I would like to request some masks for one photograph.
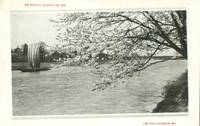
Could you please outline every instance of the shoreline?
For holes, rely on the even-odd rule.
[[[156,105],[156,108],[153,109],[152,113],[165,112],[188,112],[188,72],[186,71],[179,77],[174,81],[169,82],[164,88],[163,97],[165,98]]]

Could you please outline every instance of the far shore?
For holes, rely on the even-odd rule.
[[[19,62],[15,63],[12,63],[12,70],[20,70],[24,68],[28,68],[28,63],[26,62]],[[50,68],[54,65],[58,65],[61,63],[57,62],[41,62],[40,66],[41,64],[41,67],[45,67],[46,69],[46,67]]]

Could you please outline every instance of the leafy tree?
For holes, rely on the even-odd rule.
[[[155,55],[160,52],[168,50],[175,50],[182,58],[187,59],[187,42],[186,15],[186,11],[143,11],[129,12],[123,11],[125,12],[106,12],[84,13],[66,13],[59,17],[55,20],[50,20],[55,23],[55,25],[59,33],[57,37],[57,40],[61,41],[62,51],[69,53],[76,51],[77,55],[72,59],[76,59],[76,61],[85,62],[88,64],[99,65],[99,56],[103,54],[105,56],[111,57],[111,61],[106,65],[96,68],[100,68],[104,72],[105,76],[110,78],[110,80],[114,80],[128,76],[132,76],[134,72],[140,71],[154,64],[168,60],[173,60],[177,58],[170,58],[162,60],[156,61],[152,60]]]
[[[19,57],[22,53],[22,49],[21,48],[20,49],[18,45],[17,48],[14,49],[14,53],[16,53]]]
[[[12,62],[23,62],[23,50],[21,48],[20,49],[18,45],[15,49],[12,49]]]

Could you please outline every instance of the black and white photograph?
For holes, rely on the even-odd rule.
[[[11,11],[11,55],[12,61],[11,65],[12,73],[12,106],[13,116],[29,116],[74,115],[109,115],[122,114],[173,113],[188,113],[188,65],[187,61],[188,57],[187,45],[187,11],[178,9],[176,10],[162,10],[120,10],[84,11]]]

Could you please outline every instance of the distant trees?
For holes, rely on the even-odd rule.
[[[23,62],[24,61],[23,54],[23,50],[21,48],[20,49],[18,45],[16,48],[11,50],[12,58],[12,62]]]
[[[23,51],[22,51],[21,47],[20,49],[18,45],[17,48],[16,48],[12,51],[18,55],[21,55]]]
[[[23,45],[22,43],[21,48],[18,46],[14,49],[11,50],[12,56],[12,62],[27,62],[28,58],[27,59],[28,51],[28,44],[26,43],[24,44]],[[40,61],[43,62],[51,62],[55,61],[53,59],[54,57],[50,55],[50,53],[46,48],[46,44],[43,42],[42,41],[40,48]]]

